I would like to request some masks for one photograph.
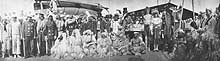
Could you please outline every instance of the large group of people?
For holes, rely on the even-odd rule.
[[[186,50],[191,52],[192,47],[199,46],[203,45],[201,41],[192,41],[195,40],[215,40],[219,39],[219,12],[219,6],[214,13],[211,10],[207,9],[206,12],[202,12],[193,19],[191,18],[183,20],[181,16],[181,8],[171,7],[169,11],[168,9],[161,11],[157,9],[151,9],[150,7],[146,7],[144,11],[140,13],[130,12],[132,13],[127,13],[126,9],[121,13],[113,14],[115,15],[110,14],[103,16],[99,12],[97,16],[87,15],[67,15],[59,14],[49,15],[38,13],[34,15],[28,16],[27,15],[25,19],[21,19],[17,16],[5,16],[0,17],[0,32],[1,36],[0,41],[1,57],[10,57],[19,58],[23,57],[25,58],[38,56],[42,56],[46,55],[51,56],[58,58],[64,58],[77,59],[85,57],[100,57],[122,55],[140,55],[144,54],[148,51],[168,51],[170,55],[175,51],[179,51],[181,43],[186,44],[186,47],[191,49]],[[211,43],[213,41],[207,41]]]

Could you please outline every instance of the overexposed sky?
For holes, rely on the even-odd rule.
[[[129,11],[133,11],[144,8],[147,6],[154,6],[158,4],[162,4],[166,3],[170,0],[63,0],[64,1],[72,1],[76,2],[87,3],[92,4],[99,3],[106,7],[111,8],[109,9],[110,13],[115,13],[116,11],[114,10],[118,9],[121,9],[121,11],[123,7],[127,7]],[[33,11],[33,6],[34,0],[0,0],[0,14],[8,12],[14,12],[23,10],[26,11]],[[204,11],[206,9],[204,8],[209,8],[214,10],[218,5],[220,1],[220,0],[194,0],[195,8],[195,10],[196,12],[200,11]],[[185,1],[184,6],[186,8],[191,10],[192,8],[192,0],[183,0]],[[179,5],[181,4],[182,0],[171,0],[171,2],[176,4]],[[158,3],[156,2],[158,1]]]

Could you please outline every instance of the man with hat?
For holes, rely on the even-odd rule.
[[[36,41],[35,40],[37,36],[37,29],[36,31],[37,24],[34,19],[31,18],[33,17],[28,16],[27,19],[28,20],[24,22],[22,26],[23,31],[22,34],[24,42],[24,50],[25,50],[24,54],[25,52],[24,57],[28,57],[30,55],[34,56],[36,53],[35,54],[36,49],[35,51],[36,48],[35,47],[36,43],[35,45]]]
[[[116,20],[114,17],[116,16],[112,17],[111,13],[107,19],[106,17],[106,21],[105,28],[106,29],[108,33],[112,32],[113,29],[111,27],[112,23],[110,23],[114,20]]]
[[[107,14],[104,18],[100,18],[100,30],[101,32],[105,32],[106,28],[107,20],[108,20],[110,16],[108,15]]]
[[[10,34],[11,32],[12,42],[12,54],[14,54],[14,58],[19,57],[20,57],[21,52],[20,47],[21,49],[21,40],[20,42],[21,38],[21,34],[22,36],[21,31],[21,23],[16,19],[18,18],[14,16],[13,18],[12,16],[12,20],[11,25],[13,25],[9,28],[11,28]]]
[[[5,38],[5,40],[3,39],[4,40],[3,42],[3,46],[2,47],[3,47],[2,50],[5,50],[3,51],[3,55],[6,54],[10,57],[12,56],[12,53],[11,52],[12,52],[12,39],[11,36],[13,35],[11,34],[11,29],[13,29],[11,28],[12,25],[11,25],[11,21],[7,19],[5,19],[5,22],[4,22],[5,24],[4,25],[5,26],[5,32],[3,32],[4,33],[4,37],[3,38]],[[4,42],[4,41],[6,41]]]
[[[206,28],[209,22],[212,18],[213,16],[212,15],[212,11],[210,9],[206,9],[205,12],[205,18],[206,16],[205,20],[202,21],[201,27],[203,27],[204,28],[205,26]]]
[[[94,34],[98,33],[97,32],[97,21],[95,20],[97,20],[95,16],[89,16],[87,20],[88,20],[87,25],[88,29],[85,29],[88,30],[89,29],[90,30],[95,33]]]
[[[44,55],[42,54],[46,52],[42,52],[45,51],[45,48],[43,43],[45,42],[44,39],[43,30],[45,27],[45,25],[46,21],[44,17],[44,14],[39,14],[39,18],[37,20],[37,33],[38,37],[37,44],[38,54],[36,55],[39,55],[37,56]],[[44,47],[44,48],[43,49],[43,47]]]
[[[150,9],[151,11],[150,7],[146,7],[145,9],[145,13],[146,13],[144,16],[144,20],[145,18],[144,23],[144,31],[146,36],[145,37],[146,41],[145,39],[147,47],[150,47],[150,39],[152,35],[150,33],[150,26],[152,19],[152,15],[150,13]],[[149,48],[148,50],[150,50]]]
[[[112,27],[111,25],[112,28],[112,32],[117,33],[118,32],[120,27],[119,20],[119,14],[115,14],[114,17],[114,21],[112,21]]]
[[[0,36],[1,36],[0,39],[0,44],[1,48],[2,58],[5,58],[6,53],[9,57],[10,55],[10,47],[9,49],[10,45],[9,47],[10,43],[7,43],[11,41],[10,40],[8,37],[9,36],[6,28],[7,23],[5,19],[4,20],[0,18],[1,22],[0,23],[0,33],[1,31]]]
[[[66,21],[65,24],[68,36],[71,36],[73,30],[77,28],[76,27],[77,25],[75,16],[68,16]]]
[[[53,19],[52,15],[49,15],[47,22],[46,22],[44,31],[45,33],[44,32],[46,43],[46,54],[49,55],[51,54],[49,53],[51,48],[54,44],[55,43],[55,39],[56,39],[58,35],[58,31],[55,21]]]
[[[61,18],[60,15],[56,15],[56,19],[55,20],[58,30],[58,38],[62,33],[63,30],[64,32],[64,22]]]
[[[159,16],[159,11],[157,9],[153,9],[152,12],[153,16],[152,21],[153,28],[153,32],[154,38],[153,36],[154,40],[154,50],[156,50],[157,52],[158,48],[158,44],[161,36],[161,32],[160,29],[161,31],[162,20]]]

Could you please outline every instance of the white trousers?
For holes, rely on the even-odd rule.
[[[12,54],[21,54],[21,50],[20,49],[21,45],[20,36],[18,35],[12,35]]]

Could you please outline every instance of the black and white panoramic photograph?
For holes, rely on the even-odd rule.
[[[220,0],[0,0],[0,61],[220,61]]]

